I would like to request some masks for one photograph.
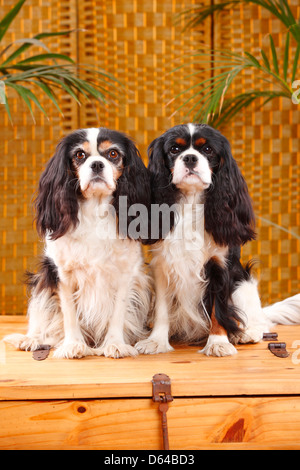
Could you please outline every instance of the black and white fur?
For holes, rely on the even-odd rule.
[[[35,350],[42,344],[48,344],[55,348],[54,358],[77,358],[89,355],[102,355],[112,357],[134,356],[139,352],[132,346],[144,335],[144,327],[149,309],[149,285],[139,241],[132,239],[116,230],[116,221],[119,217],[119,196],[127,196],[128,207],[137,202],[148,206],[150,202],[150,186],[148,173],[133,142],[121,133],[103,128],[77,130],[59,142],[55,154],[49,162],[40,180],[38,194],[35,202],[36,212],[36,224],[38,232],[45,241],[45,249],[39,273],[29,275],[29,282],[32,289],[28,311],[29,319],[29,329],[26,335],[10,335],[4,339],[22,350]],[[117,217],[113,217],[112,206]]]
[[[159,241],[154,239],[152,267],[155,283],[156,299],[154,325],[150,336],[136,345],[137,349],[143,353],[153,354],[172,350],[170,338],[186,342],[207,341],[202,352],[208,355],[223,356],[236,354],[235,343],[258,342],[270,327],[273,313],[281,308],[290,307],[289,313],[283,322],[300,321],[300,295],[294,297],[288,305],[279,304],[275,309],[262,310],[256,281],[250,274],[250,264],[244,268],[240,262],[240,246],[255,238],[254,214],[246,183],[231,153],[229,142],[220,132],[206,125],[187,124],[174,127],[153,141],[149,148],[149,167],[152,190],[152,202],[158,204],[177,205],[177,213],[171,220],[171,228],[169,234],[160,229]],[[197,233],[192,246],[187,249],[185,238],[180,236],[183,226],[192,226],[192,217],[203,218],[204,234]],[[188,203],[194,208],[186,214],[183,210]],[[283,319],[282,311],[277,320]]]

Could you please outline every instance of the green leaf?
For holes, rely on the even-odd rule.
[[[290,36],[289,31],[287,34],[285,47],[284,60],[283,66],[284,76],[284,80],[287,81],[288,68],[289,62],[289,52]]]
[[[41,88],[48,97],[54,104],[59,112],[59,113],[63,115],[63,113],[60,107],[59,106],[55,96],[53,92],[49,86],[45,83],[41,81],[33,80],[32,79],[32,83],[34,83]]]
[[[292,34],[296,40],[299,45],[300,43],[300,19],[298,23],[299,24],[293,24],[290,28],[290,30]]]
[[[238,112],[256,102],[261,106],[279,96],[290,99],[291,90],[287,82],[290,60],[292,71],[292,78],[295,79],[298,69],[300,50],[300,19],[294,17],[287,0],[220,0],[216,2],[203,2],[204,6],[194,8],[183,13],[189,27],[193,27],[204,21],[208,16],[223,10],[229,11],[237,5],[246,4],[255,4],[267,10],[278,18],[288,29],[283,52],[282,66],[279,71],[279,56],[274,43],[273,37],[269,35],[270,46],[269,51],[265,48],[260,51],[261,57],[256,57],[248,51],[244,51],[244,56],[228,51],[216,50],[194,55],[195,63],[199,65],[195,74],[201,73],[203,58],[207,57],[207,65],[213,78],[216,69],[222,70],[222,62],[226,69],[231,66],[231,70],[228,74],[226,79],[222,77],[216,82],[211,81],[204,89],[200,82],[184,91],[189,92],[189,97],[181,107],[189,103],[194,104],[188,112],[193,113],[194,119],[202,119],[220,125],[235,117]],[[255,82],[256,89],[248,93],[236,95],[236,91],[232,90],[232,83],[240,72],[245,73],[249,67],[255,67],[260,74]],[[290,56],[291,36],[299,43],[292,64]],[[227,98],[229,91],[233,94],[233,98]]]
[[[33,37],[36,39],[41,39],[53,37],[63,36],[74,33],[75,32],[85,31],[84,29],[76,28],[71,30],[67,30],[56,32],[48,32],[40,33],[37,35]]]
[[[24,87],[19,85],[17,85],[14,83],[10,83],[7,85],[16,90],[19,95],[24,101],[28,107],[30,111],[33,121],[35,122],[34,116],[33,112],[32,107],[28,98],[26,94],[26,92],[24,92]]]
[[[223,11],[229,11],[242,4],[255,4],[269,11],[273,15],[275,16],[288,28],[296,24],[297,22],[290,8],[287,0],[221,0],[218,2],[204,2],[203,6],[198,7],[184,11],[177,16],[177,24],[182,17],[184,17],[186,21],[184,28],[184,30],[195,27],[204,22],[208,17]],[[292,33],[297,41],[297,31],[293,29]]]
[[[67,80],[65,79],[60,79],[55,76],[50,76],[50,80],[57,84],[60,88],[67,92],[79,105],[81,104],[78,98],[74,92],[73,91],[71,87],[67,84]]]
[[[71,80],[76,84],[79,90],[84,90],[90,95],[97,99],[105,100],[104,99],[103,94],[97,90],[97,89],[90,85],[86,81],[78,79],[73,77]]]
[[[297,70],[298,66],[299,57],[300,53],[300,43],[297,47],[295,54],[293,66],[292,77],[292,83],[293,83],[296,77]]]
[[[271,50],[272,51],[273,63],[274,69],[276,74],[279,75],[279,71],[277,55],[273,39],[271,35],[269,35]]]
[[[182,15],[188,20],[184,28],[185,31],[189,28],[195,27],[207,19],[207,18],[215,13],[218,13],[229,7],[233,7],[236,4],[240,3],[239,0],[232,0],[219,3],[211,3],[195,8],[187,10],[177,16],[178,21]]]
[[[19,12],[26,0],[20,0],[8,13],[0,22],[0,43],[10,25]]]
[[[1,65],[3,67],[10,63],[11,62],[15,59],[25,50],[32,45],[43,48],[43,49],[47,50],[48,54],[50,51],[48,47],[41,41],[34,38],[23,38],[15,41],[9,45],[9,47],[13,46],[20,43],[24,44],[20,47],[7,58]]]
[[[261,66],[259,62],[253,55],[246,51],[244,52],[245,54],[250,60],[253,65],[258,68],[261,68]]]
[[[37,98],[31,90],[27,88],[23,87],[26,94],[28,98],[32,100],[43,113],[46,117],[48,117],[46,112],[44,108],[42,106]]]
[[[41,54],[33,56],[18,62],[18,65],[23,64],[29,64],[33,62],[41,61],[50,59],[61,60],[67,61],[73,64],[75,64],[74,60],[67,56],[63,54],[51,53],[44,53],[46,54]]]
[[[264,51],[262,49],[260,50],[263,60],[263,61],[268,71],[270,71],[271,70],[269,61]]]
[[[24,39],[15,41],[15,44],[19,42],[23,42],[23,45],[10,55],[2,65],[10,63],[11,61],[15,59],[33,45],[36,45],[41,47],[45,49],[49,52],[50,52],[49,48],[40,40],[42,39],[52,37],[61,36],[65,36],[78,30],[74,29],[76,30],[68,30],[60,32],[46,33],[41,33],[37,35],[32,38]]]
[[[10,44],[4,48],[0,53],[0,57],[6,53],[8,49],[13,45],[11,44]]]
[[[6,98],[4,105],[6,109],[9,119],[11,123],[12,125],[13,123],[12,118],[9,105],[8,103],[8,99]]]
[[[45,116],[47,116],[46,112],[34,94],[27,88],[21,85],[18,85],[14,83],[9,83],[9,86],[15,89],[19,95],[23,100],[26,104],[29,109],[34,122],[35,122],[34,114],[32,108],[30,101],[31,100],[35,103]]]

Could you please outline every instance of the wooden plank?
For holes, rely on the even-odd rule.
[[[293,327],[277,326],[280,341],[286,341],[290,356],[285,359],[280,359],[271,354],[267,347],[267,341],[254,345],[239,345],[237,356],[223,358],[207,357],[197,353],[198,347],[177,346],[174,352],[150,356],[143,355],[133,358],[126,358],[117,360],[101,357],[89,357],[78,360],[60,360],[52,358],[52,352],[47,360],[40,362],[33,360],[31,352],[16,351],[13,347],[0,342],[0,400],[71,399],[117,397],[150,397],[152,393],[151,381],[154,374],[161,372],[170,376],[172,380],[172,394],[177,397],[200,396],[285,395],[300,395],[300,326]],[[21,317],[0,317],[0,338],[9,333],[25,331],[26,327],[25,319]]]
[[[0,437],[0,449],[110,449],[153,450],[162,448],[162,436],[158,409],[151,399],[56,401],[32,402],[33,401],[5,402],[0,403],[1,420]],[[179,398],[170,404],[168,415],[170,450],[213,449],[300,449],[300,398],[291,397],[233,398],[188,399]]]

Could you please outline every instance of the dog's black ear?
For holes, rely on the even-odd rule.
[[[50,160],[46,168],[42,174],[39,183],[38,193],[35,200],[36,218],[36,227],[40,236],[44,237],[47,235],[53,240],[58,239],[66,233],[71,226],[75,227],[78,222],[78,198],[76,192],[76,187],[77,179],[71,167],[71,161],[68,157],[67,152],[68,147],[65,138],[58,144],[55,155]]]
[[[158,240],[164,239],[172,229],[174,227],[176,216],[176,210],[175,205],[178,201],[180,192],[172,182],[172,174],[168,164],[167,156],[164,149],[164,136],[161,136],[153,141],[149,146],[148,151],[149,160],[148,169],[150,174],[151,192],[151,199],[152,203],[151,210],[151,236],[149,243],[154,243]],[[162,210],[167,207],[170,208],[166,211],[165,218],[163,215]],[[157,209],[160,207],[161,211]]]
[[[152,203],[157,204],[167,204],[170,206],[176,203],[179,192],[175,185],[172,184],[172,175],[167,163],[167,158],[164,151],[164,138],[161,136],[153,141],[148,148],[148,152],[149,160],[148,169],[150,173],[151,188],[152,194]]]
[[[144,240],[148,238],[148,216],[150,209],[151,199],[150,178],[149,173],[141,158],[140,154],[134,143],[129,139],[127,139],[126,146],[126,154],[123,163],[124,167],[122,173],[117,182],[117,187],[114,196],[113,204],[119,221],[119,227],[122,233],[130,238]],[[134,221],[137,220],[137,215],[140,226],[134,226]]]
[[[213,182],[211,187],[206,190],[205,207],[205,230],[211,234],[218,245],[227,246],[237,246],[245,244],[248,241],[255,239],[255,218],[252,203],[246,183],[240,171],[236,162],[232,156],[229,142],[224,138],[221,152],[219,155],[220,159],[217,167],[213,169]]]

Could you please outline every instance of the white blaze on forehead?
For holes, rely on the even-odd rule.
[[[196,126],[194,124],[190,123],[188,125],[189,131],[191,136],[193,136],[193,135],[195,131]]]
[[[99,133],[99,129],[97,128],[88,128],[90,129],[86,129],[87,137],[88,142],[89,140],[90,147],[90,151],[92,156],[95,156],[99,154],[98,149],[97,140]]]
[[[86,135],[86,141],[83,146],[84,150],[89,154],[88,158],[79,166],[79,180],[82,191],[87,191],[86,196],[90,197],[95,193],[109,194],[116,188],[112,165],[107,160],[107,159],[100,155],[99,152],[97,140],[100,132],[98,128],[85,129]],[[103,181],[94,180],[97,176],[93,171],[92,165],[96,162],[102,162],[103,168],[101,174]]]

